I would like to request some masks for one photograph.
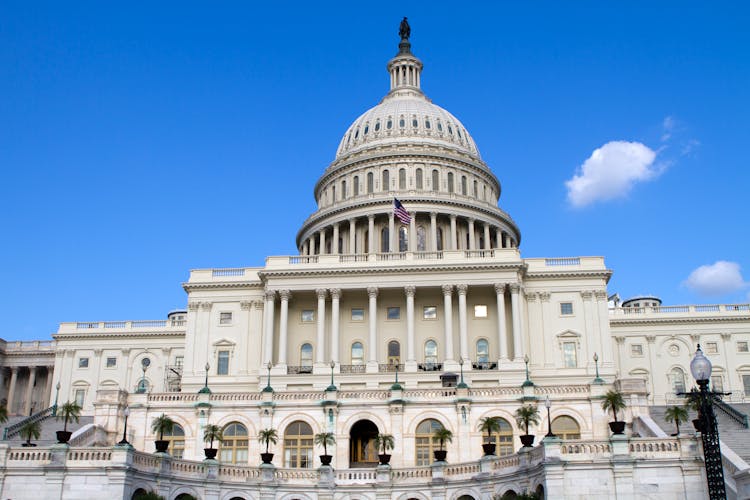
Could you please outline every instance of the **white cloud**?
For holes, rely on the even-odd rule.
[[[741,274],[739,264],[734,262],[724,261],[719,261],[710,265],[703,265],[694,270],[683,283],[683,285],[702,295],[716,296],[732,293],[740,290],[748,285],[744,280]]]
[[[649,180],[659,175],[662,169],[655,162],[657,153],[640,142],[611,141],[596,149],[591,155],[579,168],[574,177],[566,182],[568,201],[575,207],[582,207],[595,202],[624,197],[629,193],[635,183]]]
[[[662,125],[663,130],[661,138],[661,141],[664,142],[668,141],[671,137],[676,124],[675,120],[672,116],[668,116],[664,118]]]

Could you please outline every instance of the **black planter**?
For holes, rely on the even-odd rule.
[[[273,459],[274,455],[273,453],[261,453],[260,456],[261,454],[262,463],[267,464],[271,464]]]
[[[154,440],[156,452],[164,453],[168,453],[167,452],[169,445],[169,441],[167,440]]]
[[[68,431],[56,431],[56,435],[58,442],[58,443],[65,444],[69,441],[72,434],[72,432]]]
[[[391,458],[390,454],[378,454],[379,462],[381,465],[385,465],[389,464]]]
[[[215,459],[216,455],[217,455],[218,449],[210,448],[204,448],[204,452],[206,459]]]
[[[445,461],[447,454],[447,450],[434,450],[433,452],[435,462],[436,461]]]
[[[482,444],[483,452],[484,450],[484,455],[487,456],[495,455],[496,445],[493,443],[484,443],[486,444]]]
[[[330,465],[330,464],[332,460],[332,455],[321,455],[319,456],[321,463],[321,465],[327,466]]]
[[[609,426],[613,434],[619,435],[624,433],[626,422],[622,421],[615,421],[609,423]]]
[[[38,445],[35,443],[24,442],[23,444],[22,442],[22,447],[35,447]]]
[[[702,419],[698,418],[697,419],[693,419],[692,422],[696,431],[701,432],[703,431],[703,426]]]
[[[535,436],[536,435],[521,435],[519,437],[524,447],[532,447],[534,442]]]

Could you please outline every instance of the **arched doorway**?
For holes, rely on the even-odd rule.
[[[361,420],[354,424],[350,432],[350,446],[349,461],[351,467],[374,467],[378,464],[377,450],[375,444],[375,438],[378,434],[378,429],[376,425],[369,420]]]

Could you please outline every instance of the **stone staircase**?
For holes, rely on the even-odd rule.
[[[64,422],[52,416],[47,416],[39,421],[41,429],[41,433],[39,439],[32,439],[32,443],[38,444],[36,446],[47,446],[57,443],[56,431],[63,429]],[[73,432],[90,423],[93,423],[94,417],[80,417],[78,423],[68,421],[68,431]],[[0,442],[14,446],[18,446],[27,441],[19,435],[21,434],[17,434],[1,441]],[[16,417],[10,417],[1,427],[8,427],[27,418],[26,416],[18,416]]]
[[[714,412],[717,416],[720,438],[724,446],[728,446],[745,461],[750,463],[750,429],[745,428],[742,424],[731,418],[717,407]],[[664,418],[664,414],[668,406],[650,406],[650,414],[655,423],[661,427],[668,436],[675,432],[675,427],[673,423],[667,423]],[[691,433],[695,432],[691,419],[698,418],[694,411],[689,411],[689,416],[690,420],[680,426],[681,433],[687,432]],[[732,407],[742,413],[750,415],[750,404],[746,403],[741,404],[737,403],[731,403]]]

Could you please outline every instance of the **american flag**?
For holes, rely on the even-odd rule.
[[[399,200],[394,198],[394,215],[404,224],[408,224],[411,222],[411,218],[408,212],[403,206]]]

